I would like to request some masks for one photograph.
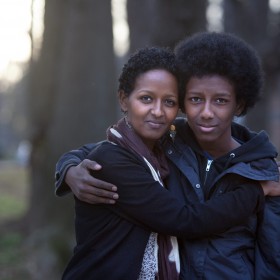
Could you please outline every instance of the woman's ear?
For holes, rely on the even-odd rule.
[[[122,90],[121,89],[118,93],[120,106],[121,106],[121,110],[122,112],[126,112],[128,109],[128,104],[127,106],[128,99],[128,95]]]

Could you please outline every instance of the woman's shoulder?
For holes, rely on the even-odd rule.
[[[102,141],[89,153],[87,158],[101,163],[103,162],[128,161],[134,160],[133,161],[138,160],[136,161],[143,160],[140,157],[131,151],[112,142],[108,141]]]

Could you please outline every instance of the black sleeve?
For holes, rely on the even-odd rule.
[[[58,196],[62,196],[70,192],[71,191],[68,185],[64,181],[67,170],[72,166],[75,166],[79,164],[89,153],[97,144],[93,143],[89,144],[87,144],[75,150],[72,150],[62,155],[59,159],[56,165],[55,174],[55,194]]]
[[[141,158],[118,146],[109,143],[105,143],[90,153],[89,158],[92,158],[102,165],[102,169],[97,172],[92,172],[95,177],[102,180],[109,181],[118,186],[119,199],[115,205],[106,206],[119,215],[133,223],[157,232],[170,235],[175,235],[190,238],[198,238],[221,232],[231,227],[247,221],[248,217],[264,205],[264,195],[261,186],[238,186],[235,190],[203,203],[198,203],[191,205],[185,205],[180,202],[167,190],[154,180],[148,167]]]
[[[265,205],[263,215],[259,220],[258,230],[257,235],[257,240],[255,248],[255,280],[268,279],[279,279],[280,271],[280,196],[273,197],[267,196],[265,200]]]

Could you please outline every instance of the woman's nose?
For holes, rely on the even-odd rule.
[[[162,116],[163,112],[161,103],[160,102],[156,102],[158,103],[155,103],[151,111],[153,115],[156,115],[154,116],[158,117]]]

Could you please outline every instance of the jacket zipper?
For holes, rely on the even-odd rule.
[[[205,172],[206,170],[204,181],[204,186],[205,186],[207,179],[210,168],[213,161],[214,160],[209,160],[208,158],[206,168]]]

